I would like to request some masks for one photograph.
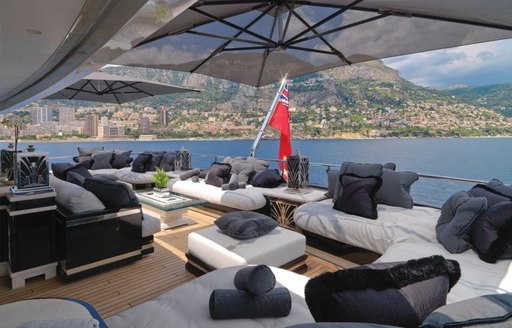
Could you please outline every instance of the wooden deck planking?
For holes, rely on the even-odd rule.
[[[189,233],[203,228],[212,224],[214,219],[221,215],[220,211],[201,207],[188,210],[187,215],[195,220],[198,224],[163,231],[155,235],[154,247],[155,252],[138,261],[97,274],[66,282],[62,281],[58,277],[46,280],[39,279],[27,282],[27,286],[13,290],[10,289],[10,279],[6,277],[0,277],[0,304],[26,299],[44,297],[62,297],[79,298],[93,305],[104,319],[105,318],[153,298],[195,278],[192,274],[185,270],[187,242],[187,237]],[[339,270],[341,267],[321,258],[310,255],[307,260],[308,268],[304,275],[312,277],[324,272]]]

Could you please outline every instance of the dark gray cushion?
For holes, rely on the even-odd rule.
[[[139,204],[138,199],[128,185],[119,182],[97,177],[93,177],[89,178],[86,178],[84,184],[85,188],[99,198],[104,205],[108,208],[114,208],[131,207]]]
[[[81,175],[86,178],[91,177],[93,176],[91,174],[85,166],[81,165],[76,165],[74,166],[69,168],[63,172],[64,177],[65,175],[65,180],[67,180],[67,175],[69,172],[73,172]]]
[[[143,153],[149,154],[153,155],[152,156],[150,161],[146,163],[146,171],[156,171],[156,167],[160,167],[161,160],[162,160],[166,152],[164,151],[157,151],[149,152],[151,151],[146,151]]]
[[[249,163],[245,160],[235,160],[230,163],[232,167],[231,169],[231,173],[237,174],[239,184],[240,183],[248,183],[255,174],[254,166]]]
[[[461,253],[467,250],[471,247],[471,227],[474,222],[487,208],[487,199],[484,197],[474,197],[464,191],[460,191],[451,196],[443,205],[441,209],[441,213],[436,226],[436,234],[439,241],[446,249],[452,253]]]
[[[243,290],[255,295],[261,295],[266,293],[270,291],[274,288],[276,281],[275,276],[270,268],[266,265],[262,264],[262,265],[251,266],[238,270],[235,275],[234,280],[235,287],[240,290]]]
[[[361,177],[374,176],[382,176],[383,165],[379,164],[366,164],[350,162],[343,162],[339,172],[340,176],[343,174],[353,174]],[[342,194],[343,187],[340,182],[339,177],[336,183],[334,192],[333,197],[333,202],[336,202],[337,198]]]
[[[125,151],[127,152],[119,153],[114,153],[113,158],[111,163],[112,167],[112,168],[119,169],[126,167],[129,167],[131,162],[133,161],[133,157],[132,159],[131,154],[132,151]]]
[[[147,172],[147,164],[151,161],[152,155],[150,154],[139,154],[134,160],[132,164],[132,172],[143,173]]]
[[[507,197],[512,198],[512,186],[510,185],[506,185],[501,181],[497,179],[492,179],[487,184],[487,186],[491,188],[500,194]]]
[[[336,186],[336,184],[340,182],[338,180],[340,175],[340,171],[338,170],[326,170],[327,176],[328,186],[328,190],[326,194],[325,192],[325,197],[329,198],[333,198]]]
[[[274,220],[266,215],[250,211],[238,211],[227,213],[218,218],[214,223],[222,232],[236,239],[248,239],[255,238],[268,233],[277,227],[277,221]]]
[[[478,184],[468,191],[468,193],[475,197],[485,197],[487,200],[487,204],[488,208],[489,208],[496,204],[505,201],[509,201],[510,199],[509,198],[498,193],[494,190],[486,185],[482,184]]]
[[[337,198],[333,208],[337,210],[371,219],[377,219],[378,215],[377,210],[377,204],[375,199],[375,195],[382,183],[381,177],[377,176],[360,177],[353,174],[342,174],[339,179],[343,187],[341,196]]]
[[[270,318],[283,317],[289,315],[292,305],[291,297],[287,288],[276,288],[262,295],[252,295],[244,291],[233,289],[214,289],[210,295],[209,304],[209,309],[210,315],[213,319],[217,319]],[[238,326],[243,327],[243,323]]]
[[[167,172],[169,171],[173,171],[175,168],[176,153],[174,152],[166,152],[162,157],[161,161],[160,162],[160,168],[165,171]]]
[[[91,169],[92,165],[92,155],[85,155],[83,156],[79,156],[73,157],[73,161],[77,164],[78,164],[82,165],[88,169]]]
[[[278,186],[284,182],[284,180],[277,169],[268,169],[268,170],[258,173],[252,178],[251,183],[253,186],[258,187],[269,188],[273,188]]]
[[[66,176],[65,171],[73,167],[74,165],[70,163],[52,163],[51,166],[52,172],[54,176],[62,180],[66,180]]]
[[[317,322],[361,322],[408,327],[416,327],[434,310],[441,306],[446,304],[446,297],[448,293],[460,277],[460,266],[455,260],[447,260],[438,255],[400,263],[377,263],[339,271],[325,273],[308,281],[305,288],[305,298],[311,313]]]
[[[109,151],[102,151],[92,155],[92,165],[91,169],[95,170],[100,169],[108,169],[112,168],[112,164],[111,163],[113,156],[113,152]]]
[[[205,179],[205,183],[218,187],[221,187],[223,183],[228,183],[230,177],[231,165],[226,163],[220,163],[214,162],[211,166]]]
[[[119,177],[114,174],[96,174],[93,176],[98,177],[99,177],[114,181],[120,180],[119,179]]]
[[[342,322],[332,323],[328,323],[322,322],[320,323],[311,323],[299,324],[286,327],[287,328],[401,328],[401,327],[377,324],[367,323]]]
[[[229,183],[222,184],[221,188],[223,189],[221,190],[235,190],[239,188],[238,177],[238,175],[233,173],[232,173],[228,182]]]
[[[428,316],[419,327],[422,328],[439,328],[476,326],[481,327],[494,327],[499,328],[512,327],[512,294],[491,294],[469,299],[443,306],[437,309]]]
[[[92,155],[100,151],[104,151],[104,147],[98,147],[90,148],[82,147],[78,147],[79,156],[83,156]]]
[[[194,170],[190,170],[183,173],[179,176],[181,181],[186,180],[194,176],[198,176],[200,174],[200,170],[198,169],[192,169]]]
[[[413,208],[413,200],[410,194],[410,187],[419,178],[417,174],[413,172],[398,172],[384,168],[382,172],[382,184],[379,190],[377,191],[376,196],[377,203],[406,208]]]
[[[512,201],[505,201],[497,204],[490,207],[481,215],[477,218],[471,227],[471,235],[472,241],[478,253],[480,259],[489,263],[494,263],[500,259],[508,259],[512,258]]]
[[[77,173],[73,172],[68,172],[66,176],[66,181],[73,183],[82,187],[84,187],[85,177]]]

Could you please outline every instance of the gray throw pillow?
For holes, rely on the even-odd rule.
[[[343,162],[339,172],[340,176],[343,174],[353,174],[361,177],[374,176],[382,176],[383,165],[379,164],[366,164],[350,162]],[[337,198],[341,195],[343,188],[339,179],[336,183],[334,192],[333,197],[333,202],[336,202]]]
[[[66,180],[66,176],[65,171],[73,167],[74,165],[70,163],[52,163],[51,166],[52,172],[54,176],[62,180]]]
[[[96,153],[104,150],[104,147],[87,148],[83,147],[78,147],[79,156],[83,156],[92,155]]]
[[[498,203],[506,201],[510,201],[510,198],[504,196],[498,193],[494,190],[486,185],[482,184],[478,184],[468,191],[468,193],[475,197],[485,197],[487,200],[487,204],[488,208],[489,208]]]
[[[474,326],[483,327],[494,327],[498,328],[512,327],[512,294],[491,294],[464,300],[459,302],[449,304],[441,307],[432,312],[423,322],[419,328],[437,328],[460,327]]]
[[[382,171],[382,185],[376,194],[376,199],[378,204],[386,204],[392,206],[407,208],[413,208],[413,201],[410,195],[410,187],[419,178],[417,174],[413,172],[398,172],[384,168]]]
[[[173,171],[175,168],[176,153],[174,152],[166,152],[163,156],[160,162],[160,168],[166,172]]]
[[[258,173],[265,171],[268,169],[269,165],[268,161],[257,159],[253,157],[248,157],[247,160],[247,162],[253,166],[255,172]]]
[[[337,210],[371,219],[377,219],[378,215],[377,210],[377,204],[375,199],[375,195],[382,183],[382,179],[377,176],[360,177],[352,174],[344,174],[340,176],[340,180],[343,187],[341,196],[337,198],[333,208]]]
[[[487,208],[487,199],[484,197],[473,197],[468,193],[464,191],[460,191],[451,196],[443,205],[441,209],[441,213],[436,226],[436,234],[439,241],[446,249],[452,253],[461,253],[471,248],[471,227],[474,222]]]
[[[112,168],[111,162],[113,157],[113,152],[109,151],[103,151],[92,155],[92,165],[91,169],[95,170],[100,169],[108,169]]]
[[[446,303],[447,294],[460,278],[460,266],[456,261],[444,259],[442,256],[437,255],[429,257],[397,263],[376,263],[338,271],[325,273],[309,280],[305,288],[305,298],[311,313],[317,322],[362,322],[397,326],[402,327],[416,327],[434,310]]]
[[[213,186],[220,187],[224,184],[229,182],[231,167],[231,165],[226,163],[220,163],[214,162],[211,166],[205,179],[205,183]]]
[[[340,175],[340,171],[338,170],[332,170],[328,169],[327,171],[326,169],[328,185],[328,190],[326,194],[325,192],[325,197],[329,198],[333,198],[334,196],[336,185],[338,181]]]
[[[232,167],[231,169],[231,173],[237,174],[239,184],[240,183],[245,183],[247,184],[250,179],[254,176],[255,172],[253,165],[249,164],[246,160],[234,160],[230,163]]]

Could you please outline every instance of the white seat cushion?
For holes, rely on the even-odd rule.
[[[276,287],[286,287],[290,292],[292,303],[291,311],[288,316],[279,318],[240,319],[224,320],[212,320],[209,313],[209,298],[213,289],[234,289],[234,275],[241,267],[230,267],[214,271],[197,278],[190,282],[163,294],[156,298],[145,302],[106,319],[105,321],[109,328],[116,328],[127,327],[136,328],[172,327],[203,328],[207,327],[214,328],[259,328],[263,327],[270,328],[280,328],[289,326],[294,324],[315,322],[304,299],[304,288],[309,278],[282,269],[271,268],[276,278]]]
[[[188,239],[188,249],[189,253],[205,263],[216,269],[237,265],[254,264],[265,264],[280,267],[304,255],[305,253],[305,237],[301,234],[284,228],[278,227],[268,234],[256,238],[244,240],[235,239],[221,232],[215,225],[189,234]]]

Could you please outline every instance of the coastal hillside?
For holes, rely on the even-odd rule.
[[[294,138],[393,137],[460,136],[512,135],[512,120],[506,113],[477,100],[450,92],[421,87],[401,78],[398,72],[384,65],[379,61],[341,67],[294,79],[288,83],[290,95],[290,119]],[[157,110],[164,107],[169,113],[169,124],[163,127],[157,119],[152,120],[152,132],[162,137],[181,138],[222,137],[253,138],[275,96],[278,86],[274,85],[257,88],[200,75],[153,69],[113,66],[104,69],[112,73],[132,76],[200,89],[202,93],[189,93],[148,98],[112,109],[112,105],[71,102],[42,101],[37,105],[52,106],[57,109],[61,106],[86,107],[99,112],[101,116],[106,116],[113,122],[128,125],[127,134],[136,137],[140,132],[133,122],[128,122],[129,118],[137,119],[149,113],[155,119]],[[277,133],[267,128],[267,137],[276,137]],[[86,111],[78,111],[77,120],[86,115]],[[122,110],[122,116],[115,113]]]
[[[512,83],[506,84],[498,84],[475,87],[467,87],[455,88],[448,92],[464,101],[493,110],[507,117],[512,117]]]

